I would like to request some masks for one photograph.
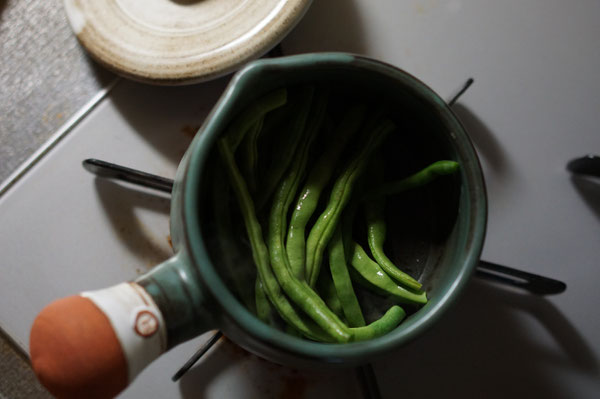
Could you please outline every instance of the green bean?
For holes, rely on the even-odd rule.
[[[273,161],[267,172],[257,197],[257,209],[261,209],[268,201],[271,197],[280,180],[287,170],[294,156],[293,155],[296,150],[305,130],[315,89],[313,86],[303,87],[299,95],[300,96],[297,111],[292,116],[289,128],[285,131],[280,132],[287,140],[278,148],[272,149],[273,157]]]
[[[299,102],[295,95],[289,91],[288,94],[288,100],[285,105],[273,110],[266,115],[263,128],[263,132],[261,136],[270,142],[273,137],[271,136],[278,134],[289,122],[297,112]]]
[[[408,290],[400,286],[385,273],[377,262],[373,261],[364,250],[360,244],[352,241],[349,250],[351,254],[351,259],[350,263],[353,269],[366,281],[388,294],[396,298],[399,302],[413,304],[425,304],[427,300],[426,292]]]
[[[331,274],[339,300],[341,304],[343,312],[350,327],[360,327],[365,326],[365,321],[359,304],[352,285],[345,257],[341,226],[338,224],[329,246],[329,261]]]
[[[251,126],[242,142],[244,171],[245,171],[246,179],[248,185],[251,192],[255,194],[257,186],[258,152],[258,144],[257,146],[258,139],[263,127],[264,121],[264,116],[260,118]]]
[[[317,290],[320,295],[324,300],[327,306],[342,320],[343,320],[344,315],[341,302],[337,294],[335,286],[330,273],[321,273],[317,281]]]
[[[423,304],[427,302],[426,292],[408,290],[399,286],[382,270],[379,264],[371,259],[360,245],[353,240],[352,235],[352,228],[355,215],[360,201],[355,197],[348,207],[347,211],[344,215],[342,225],[342,231],[345,253],[350,265],[350,273],[352,280],[380,294],[394,297],[397,300],[404,303]]]
[[[271,312],[271,308],[269,303],[262,283],[259,277],[257,276],[255,286],[255,299],[256,313],[258,318],[265,323],[270,324],[271,319],[270,318]]]
[[[335,340],[341,343],[348,342],[350,338],[350,333],[347,327],[341,321],[327,306],[324,302],[307,284],[300,281],[291,273],[283,245],[280,239],[280,222],[277,217],[272,217],[270,221],[270,230],[268,236],[269,248],[271,263],[276,277],[283,290],[292,301],[315,321],[321,328]]]
[[[365,213],[367,225],[367,232],[368,242],[372,255],[383,270],[391,277],[399,283],[413,290],[420,290],[422,286],[419,282],[409,275],[399,270],[389,258],[385,254],[383,248],[386,236],[385,209],[385,198],[379,196],[378,198],[367,201],[365,205]],[[371,163],[371,180],[379,183],[383,181],[384,171],[384,160],[382,156],[376,156]]]
[[[377,147],[385,137],[389,133],[396,127],[391,121],[386,119],[377,124],[372,130],[366,132],[367,140],[349,166],[335,182],[331,193],[329,202],[325,210],[319,217],[310,232],[306,244],[306,271],[307,281],[313,287],[319,274],[324,250],[327,246],[330,239],[334,232],[342,212],[349,200],[352,192],[353,184],[360,175],[370,155]]]
[[[236,163],[227,139],[223,138],[218,140],[218,149],[227,169],[228,175],[240,208],[251,245],[254,262],[257,267],[258,274],[268,298],[284,320],[300,331],[303,335],[315,340],[329,342],[333,339],[316,325],[309,320],[306,320],[297,313],[295,309],[282,292],[277,280],[270,266],[268,249],[263,239],[262,229],[256,217],[253,200],[250,195],[246,184]]]
[[[259,148],[258,150],[260,154],[268,154],[268,156],[260,156],[258,160],[258,167],[257,176],[261,176],[261,182],[264,182],[266,176],[272,173],[272,169],[274,166],[274,157],[276,153],[289,138],[287,132],[290,121],[293,120],[298,111],[299,102],[297,96],[292,90],[288,90],[288,101],[282,106],[265,115],[263,126],[258,143]]]
[[[300,148],[295,156],[287,174],[284,179],[286,192],[282,193],[282,203],[276,205],[280,206],[279,210],[283,213],[279,215],[282,224],[281,233],[281,237],[282,243],[285,239],[286,225],[286,217],[287,213],[304,173],[308,159],[310,147],[311,144],[319,132],[325,119],[326,112],[329,93],[328,90],[322,90],[317,94],[314,106],[310,109],[310,116],[313,116],[308,121],[305,133],[306,133],[298,144]]]
[[[243,111],[232,122],[225,133],[233,152],[241,142],[247,142],[244,152],[248,163],[245,168],[252,191],[255,191],[256,149],[256,143],[264,118],[267,113],[284,105],[287,101],[287,90],[283,87],[268,94]],[[255,289],[255,298],[254,305],[256,305],[259,318],[264,319],[270,312],[270,306],[264,295],[264,291]],[[233,276],[234,284],[244,302],[249,309],[253,309],[252,302],[247,291],[238,280],[237,275],[230,270],[229,276]],[[221,209],[221,211],[216,211],[217,218],[221,215],[228,215],[228,211],[221,208],[228,206],[222,198],[227,198],[227,192],[221,197],[215,194],[215,210]],[[216,223],[218,230],[222,229],[226,222],[222,216]],[[216,171],[218,183],[222,185],[225,181],[221,175],[220,168]],[[221,253],[227,258],[231,256],[232,251],[227,249]],[[257,275],[256,288],[261,284]],[[226,258],[224,263],[228,264]]]
[[[283,209],[287,212],[296,195],[297,190],[305,171],[310,149],[310,145],[320,132],[324,124],[326,115],[329,93],[329,89],[323,89],[318,92],[313,106],[310,112],[310,118],[307,125],[305,134],[308,140],[301,143],[301,149],[299,155],[298,163],[292,166],[290,171],[288,177],[293,177],[292,183],[289,187],[288,194],[285,198]],[[282,239],[285,240],[286,232],[284,227]]]
[[[227,276],[233,281],[233,287],[237,292],[243,304],[252,312],[254,311],[254,305],[251,290],[248,289],[247,283],[243,281],[236,269],[240,262],[236,257],[237,252],[226,246],[231,242],[226,238],[232,236],[232,231],[233,227],[230,210],[226,199],[229,198],[230,189],[226,179],[226,173],[221,162],[217,158],[213,181],[212,197],[215,221],[216,235],[219,238],[217,244],[221,249],[220,253],[222,254],[220,261],[228,271]]]
[[[459,168],[459,164],[455,161],[442,160],[433,163],[422,170],[412,175],[398,181],[388,183],[369,192],[364,197],[365,200],[373,199],[379,197],[397,193],[422,186],[436,179],[437,177],[454,173]]]
[[[373,256],[381,268],[393,279],[404,286],[413,290],[420,290],[423,285],[411,276],[397,268],[394,264],[385,254],[383,247],[385,240],[387,230],[384,218],[384,200],[378,198],[377,200],[367,201],[365,209],[365,213],[367,221],[367,234],[369,247]]]
[[[287,89],[281,88],[265,95],[256,101],[235,117],[225,132],[224,136],[228,140],[230,148],[234,152],[242,141],[247,131],[260,119],[267,113],[285,104],[287,100]]]
[[[405,311],[401,307],[394,305],[379,319],[371,323],[367,326],[354,328],[350,329],[352,333],[352,341],[362,341],[372,339],[387,334],[399,325],[406,315]]]
[[[341,154],[348,140],[358,131],[365,117],[366,106],[360,105],[351,107],[344,115],[341,122],[333,133],[328,149],[319,157],[311,171],[304,186],[301,190],[291,217],[286,244],[286,248],[291,268],[296,277],[300,279],[305,279],[304,273],[306,252],[305,229],[318,204],[321,192],[330,179]]]
[[[292,326],[288,324],[286,324],[286,326],[285,330],[287,334],[297,337],[301,338],[302,337],[302,333]]]
[[[385,290],[378,287],[374,285],[367,280],[352,267],[349,268],[349,273],[353,282],[361,286],[367,290],[383,297],[391,297]]]
[[[404,286],[413,290],[420,290],[423,285],[411,276],[397,268],[394,264],[385,254],[383,247],[385,240],[387,230],[384,218],[384,201],[379,199],[367,202],[366,206],[367,232],[368,242],[372,255],[383,270],[393,279]]]
[[[346,259],[349,260],[353,258],[353,251],[355,243],[352,236],[353,226],[355,218],[360,202],[355,195],[348,205],[344,213],[342,220],[342,235],[345,254]],[[348,271],[351,277],[351,280],[376,293],[383,296],[390,296],[384,289],[381,289],[371,283],[356,271],[354,267],[349,267]],[[366,184],[366,176],[365,176],[356,183],[359,194]]]
[[[316,131],[311,131],[306,137],[295,157],[288,173],[283,179],[275,192],[269,217],[269,227],[267,236],[268,248],[273,271],[282,289],[292,301],[319,325],[331,338],[340,343],[348,342],[351,337],[348,327],[331,311],[320,297],[305,283],[300,281],[291,273],[291,269],[285,249],[284,244],[286,217],[289,205],[290,192],[296,190],[298,185],[298,177],[305,167],[310,143],[315,135]]]

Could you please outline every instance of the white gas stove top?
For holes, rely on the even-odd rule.
[[[600,151],[600,77],[600,53],[596,38],[600,37],[600,3],[593,1],[566,2],[556,1],[433,1],[356,0],[315,2],[300,25],[282,44],[285,54],[330,50],[358,52],[386,61],[413,73],[444,97],[450,98],[469,76],[476,81],[455,107],[478,148],[488,185],[490,209],[484,259],[563,280],[569,285],[566,293],[545,299],[473,280],[455,308],[426,336],[373,365],[383,397],[445,396],[470,397],[595,397],[600,390],[599,366],[600,348],[600,290],[595,286],[600,279],[600,182],[572,179],[564,167],[571,158]],[[226,85],[227,78],[197,86],[173,88],[150,87],[121,80],[21,177],[0,198],[0,232],[3,258],[0,291],[4,300],[0,310],[0,326],[26,351],[30,325],[37,312],[52,299],[130,279],[172,254],[168,241],[168,196],[94,178],[80,166],[83,159],[94,157],[171,178],[191,137]],[[362,397],[353,370],[325,373],[292,370],[267,363],[222,340],[178,383],[170,383],[171,374],[211,335],[207,334],[174,349],[142,373],[121,396],[125,398],[160,397]]]

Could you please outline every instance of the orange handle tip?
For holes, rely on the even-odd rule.
[[[128,371],[126,358],[116,334],[107,316],[90,299],[80,296],[71,296],[56,301],[45,307],[34,320],[30,336],[30,355],[34,372],[43,385],[58,398],[113,398],[128,385]]]

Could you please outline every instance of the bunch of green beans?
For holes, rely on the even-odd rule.
[[[383,158],[379,150],[390,134],[401,134],[381,106],[371,109],[365,104],[351,104],[340,111],[332,90],[326,87],[306,85],[276,90],[262,97],[234,118],[218,141],[218,148],[221,159],[214,174],[213,208],[218,232],[228,233],[232,229],[225,198],[218,198],[233,192],[243,220],[256,271],[253,302],[246,282],[241,277],[229,276],[235,290],[245,306],[264,322],[277,325],[283,322],[290,333],[320,342],[344,343],[375,338],[391,331],[406,317],[406,311],[396,304],[401,303],[417,308],[427,302],[426,292],[416,278],[400,270],[384,252],[385,232],[385,197],[426,184],[439,176],[456,172],[458,164],[452,161],[440,161],[401,181],[385,182]],[[366,320],[356,293],[357,284],[393,300],[394,304],[378,320]],[[367,229],[368,253],[354,236],[355,214],[363,206]],[[229,259],[226,274],[236,274]],[[229,187],[224,187],[223,171],[228,175]],[[268,165],[268,170],[261,170],[261,165]]]

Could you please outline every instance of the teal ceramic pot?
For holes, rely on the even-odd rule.
[[[152,338],[142,341],[131,338],[131,349],[125,338],[118,334],[129,365],[129,382],[150,361],[164,351],[211,329],[219,329],[234,342],[251,352],[274,362],[299,367],[351,366],[368,362],[381,355],[410,342],[435,324],[454,302],[467,283],[480,257],[486,228],[486,196],[483,176],[475,150],[465,130],[444,100],[419,80],[398,68],[372,59],[343,53],[317,53],[254,61],[236,74],[204,123],[181,162],[176,175],[171,208],[171,235],[176,255],[135,281],[134,286],[144,290],[142,308],[128,305],[133,315],[122,320],[136,320],[135,331]],[[445,230],[443,235],[435,236],[414,256],[421,262],[420,279],[428,293],[429,303],[411,315],[389,334],[369,341],[345,344],[325,344],[294,337],[261,322],[238,301],[218,273],[219,259],[211,258],[205,234],[202,210],[209,194],[205,180],[210,173],[208,158],[216,147],[217,139],[237,113],[268,92],[280,87],[316,81],[324,81],[376,95],[424,122],[424,147],[434,149],[436,154],[458,161],[461,166],[452,183],[454,188],[453,201],[443,201],[451,216],[439,218],[438,228]],[[87,294],[113,321],[111,305],[104,305],[102,294]],[[152,350],[147,342],[153,338],[157,323],[161,332]]]
[[[466,132],[444,100],[416,78],[392,66],[367,58],[341,53],[318,53],[255,61],[237,73],[212,111],[189,148],[177,172],[171,215],[171,230],[176,257],[137,281],[154,297],[164,316],[168,327],[169,346],[174,346],[209,329],[220,329],[237,344],[262,357],[276,362],[295,366],[350,365],[366,362],[410,341],[432,326],[454,301],[467,282],[479,259],[484,239],[486,223],[486,199],[484,181],[476,153]],[[207,194],[203,187],[203,178],[209,152],[214,151],[217,138],[236,113],[275,88],[306,82],[335,80],[365,88],[406,104],[435,119],[449,156],[461,163],[458,215],[444,249],[437,254],[436,269],[423,283],[429,288],[429,303],[406,320],[392,333],[370,341],[340,345],[317,343],[295,337],[274,329],[263,323],[246,310],[228,289],[216,270],[218,259],[211,259],[205,243],[199,205]]]

